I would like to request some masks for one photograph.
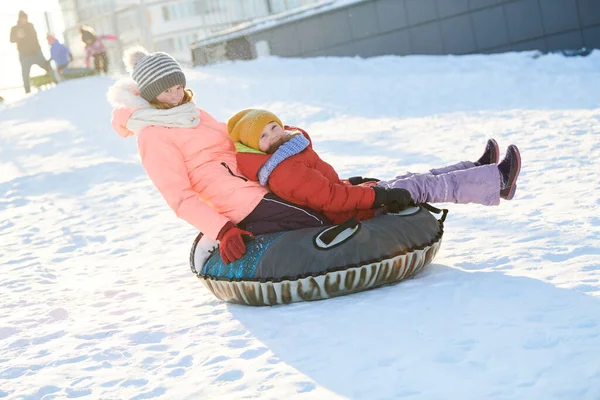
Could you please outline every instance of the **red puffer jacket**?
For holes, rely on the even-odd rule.
[[[376,210],[371,209],[375,198],[375,191],[367,186],[352,186],[349,182],[341,180],[332,166],[321,159],[313,149],[311,140],[306,132],[298,128],[286,126],[285,129],[289,131],[299,130],[311,143],[303,151],[288,158],[278,164],[269,177],[268,186],[273,193],[285,200],[301,206],[307,206],[321,213],[330,219],[335,224],[343,222],[352,216],[360,220],[372,218]],[[242,174],[251,180],[258,181],[258,172],[272,155],[243,152],[236,153],[238,167]]]

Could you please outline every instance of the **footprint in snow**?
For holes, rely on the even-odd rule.
[[[244,373],[240,370],[230,370],[219,375],[215,380],[215,382],[229,382],[236,381],[240,379],[244,376]]]
[[[245,359],[247,360],[256,358],[268,351],[269,350],[265,347],[261,347],[261,348],[254,349],[250,349],[243,352],[240,356],[240,358]]]
[[[217,356],[203,363],[203,365],[211,365],[221,363],[221,362],[229,360],[229,357],[223,356]]]

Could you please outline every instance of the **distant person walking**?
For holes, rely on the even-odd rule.
[[[54,79],[53,71],[51,66],[42,53],[41,49],[34,26],[28,20],[28,16],[24,11],[19,11],[17,25],[11,28],[10,39],[11,44],[16,42],[21,65],[24,88],[26,93],[30,93],[30,73],[31,67],[35,64],[46,70],[47,73]]]

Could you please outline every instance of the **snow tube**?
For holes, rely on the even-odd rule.
[[[217,298],[234,303],[258,306],[285,304],[301,301],[319,300],[358,292],[402,281],[414,276],[433,260],[440,247],[447,210],[439,210],[427,205],[407,209],[398,214],[384,214],[371,219],[358,222],[352,219],[343,224],[321,228],[311,228],[260,235],[247,243],[247,252],[241,259],[229,264],[223,263],[218,250],[214,249],[206,260],[206,252],[200,251],[198,245],[202,238],[201,232],[196,238],[191,249],[190,268]],[[444,213],[438,221],[431,212]]]

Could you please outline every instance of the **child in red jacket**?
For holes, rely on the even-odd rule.
[[[353,215],[359,220],[372,218],[376,210],[384,206],[393,211],[398,211],[407,207],[411,201],[410,193],[404,189],[388,189],[377,186],[354,186],[346,181],[342,181],[332,166],[320,159],[317,153],[313,150],[308,133],[296,128],[284,126],[277,116],[265,110],[248,109],[239,112],[228,120],[228,129],[230,136],[236,144],[238,169],[248,178],[269,187],[273,193],[283,199],[300,206],[306,206],[325,215],[335,224],[343,222]]]
[[[238,167],[245,176],[266,186],[275,194],[289,202],[308,207],[324,214],[335,223],[342,222],[352,215],[362,220],[372,217],[375,208],[386,206],[391,213],[402,210],[412,203],[438,202],[473,203],[485,205],[498,205],[501,197],[509,201],[514,195],[521,164],[520,154],[516,146],[510,145],[503,162],[498,163],[499,148],[494,139],[488,141],[485,152],[477,162],[466,161],[424,174],[407,174],[386,182],[380,181],[373,186],[363,185],[369,181],[378,180],[355,178],[342,182],[332,166],[320,159],[313,149],[308,134],[300,129],[283,125],[278,117],[266,110],[250,109],[239,112],[228,120],[228,133],[236,145]]]

